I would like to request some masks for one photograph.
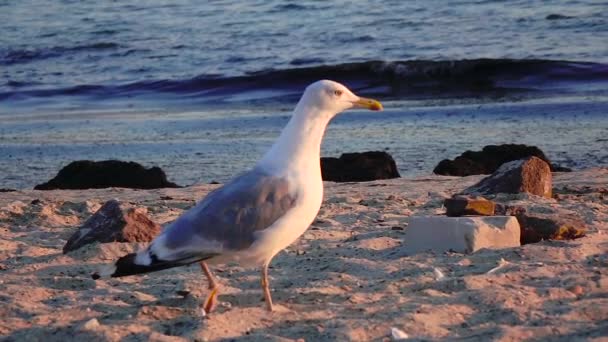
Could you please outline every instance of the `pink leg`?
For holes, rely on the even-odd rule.
[[[204,261],[201,261],[200,264],[202,270],[208,280],[208,288],[212,291],[208,295],[202,306],[202,312],[203,316],[207,316],[215,307],[217,303],[217,298],[219,287],[207,265]]]
[[[261,283],[267,308],[268,311],[272,312],[273,310],[273,305],[269,287],[268,274],[268,264],[266,264],[262,266],[261,273]]]

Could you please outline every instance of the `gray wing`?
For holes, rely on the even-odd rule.
[[[198,204],[180,217],[163,231],[164,238],[164,247],[170,250],[183,250],[205,252],[206,246],[219,246],[222,251],[230,250],[236,251],[248,248],[255,240],[255,233],[269,227],[295,205],[296,195],[286,179],[273,176],[259,169],[254,169],[236,178],[229,183],[211,193]]]

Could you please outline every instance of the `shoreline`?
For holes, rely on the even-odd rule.
[[[52,178],[62,167],[75,160],[102,160],[115,159],[137,162],[147,167],[158,166],[164,170],[169,180],[182,186],[215,181],[224,182],[252,165],[267,150],[288,120],[291,108],[281,107],[264,113],[264,109],[246,110],[214,110],[166,114],[160,113],[139,115],[131,112],[89,117],[85,114],[70,114],[63,120],[54,120],[55,117],[24,121],[0,119],[0,162],[3,166],[0,178],[0,188],[31,188]],[[346,113],[335,119],[328,128],[322,147],[322,157],[336,157],[347,152],[385,151],[393,156],[402,175],[422,175],[430,173],[440,160],[453,158],[467,150],[480,150],[484,145],[512,143],[538,146],[553,163],[574,169],[608,165],[608,141],[604,139],[608,131],[607,101],[591,99],[553,103],[549,101],[492,103],[486,104],[474,103],[410,108],[406,102],[391,103],[382,114],[358,112]]]
[[[195,265],[142,276],[94,282],[88,277],[91,270],[125,252],[137,249],[138,245],[125,243],[95,244],[65,255],[60,252],[66,239],[106,200],[115,198],[147,209],[151,218],[161,224],[169,222],[218,185],[204,185],[175,189],[137,190],[116,188],[84,190],[23,191],[1,194],[0,201],[0,269],[3,287],[0,332],[11,340],[46,338],[52,334],[55,340],[92,338],[96,340],[115,341],[123,338],[183,341],[196,338],[215,341],[230,338],[249,340],[287,339],[324,340],[380,340],[390,335],[391,327],[399,328],[413,338],[514,339],[534,338],[589,339],[604,337],[608,327],[608,275],[604,272],[608,263],[608,199],[600,194],[608,183],[608,167],[554,174],[554,189],[559,189],[557,198],[547,199],[521,194],[501,198],[559,215],[574,212],[583,217],[589,228],[586,237],[570,241],[550,241],[499,250],[481,250],[473,254],[443,253],[405,254],[400,244],[407,238],[407,223],[410,216],[442,214],[442,200],[485,176],[454,177],[426,176],[358,183],[325,183],[325,197],[321,211],[313,225],[299,240],[275,258],[271,265],[270,277],[278,313],[265,313],[254,270],[223,265],[217,273],[222,289],[218,311],[207,321],[198,316],[197,306],[207,292],[203,276]],[[498,265],[502,258],[508,262],[508,266],[492,274],[486,273]],[[445,274],[446,280],[435,279],[435,268]],[[84,324],[94,318],[100,323],[91,327]]]

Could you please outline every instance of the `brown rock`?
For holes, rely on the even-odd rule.
[[[150,241],[161,231],[161,227],[149,219],[144,208],[125,208],[117,200],[111,200],[106,203],[81,226],[76,233],[72,235],[63,248],[63,254],[77,249],[87,244],[95,242],[107,243],[110,242],[145,242]]]
[[[456,195],[451,198],[445,200],[444,205],[446,208],[446,215],[449,216],[477,215],[486,216],[493,216],[495,213],[495,203],[482,197],[470,196]]]
[[[552,192],[552,177],[549,165],[544,161],[536,157],[528,157],[530,158],[509,162],[504,164],[495,172],[491,175],[483,179],[478,183],[464,190],[463,194],[475,194],[486,195],[502,193],[518,193],[525,192],[536,195],[551,198]]]
[[[584,290],[582,286],[578,285],[574,285],[574,286],[568,288],[568,292],[569,291],[578,296],[580,296],[584,294]]]
[[[587,229],[585,223],[580,219],[572,217],[557,217],[549,215],[537,214],[524,214],[516,215],[521,228],[521,244],[535,243],[544,240],[567,240],[579,238],[584,236]]]

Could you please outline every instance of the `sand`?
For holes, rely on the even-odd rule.
[[[572,241],[549,241],[501,250],[482,250],[469,255],[453,253],[407,255],[403,249],[409,216],[443,214],[442,199],[481,179],[477,176],[463,178],[431,176],[362,183],[326,184],[324,204],[313,226],[297,242],[275,257],[270,270],[272,293],[277,309],[274,313],[266,313],[257,270],[228,266],[214,269],[222,287],[217,311],[203,320],[197,307],[209,290],[197,264],[143,276],[94,281],[89,276],[98,266],[140,246],[125,243],[93,244],[64,256],[60,251],[71,234],[105,201],[114,198],[147,208],[152,219],[162,224],[170,221],[218,185],[202,185],[179,189],[140,190],[114,189],[75,191],[23,191],[0,193],[0,336],[6,341],[192,341],[287,341],[294,340],[317,341],[331,340],[374,341],[391,340],[391,328],[398,328],[414,340],[607,340],[608,328],[608,167],[574,172],[554,174],[555,199],[547,199],[526,195],[500,195],[498,201],[527,205],[532,212],[548,212],[557,215],[577,213],[590,225],[587,237]]]

